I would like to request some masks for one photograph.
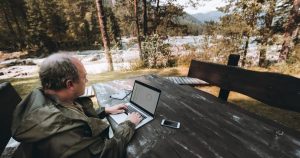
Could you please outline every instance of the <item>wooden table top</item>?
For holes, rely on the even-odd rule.
[[[124,100],[111,99],[110,95],[124,89],[131,89],[135,80],[143,82],[159,89],[162,91],[155,115],[155,119],[137,130],[134,136],[128,146],[127,151],[128,157],[136,158],[139,157],[164,157],[180,158],[184,157],[191,158],[195,157],[204,158],[254,158],[258,157],[265,158],[271,158],[276,157],[289,158],[300,157],[300,132],[288,128],[280,125],[272,121],[248,112],[230,103],[223,101],[212,95],[189,86],[180,86],[160,77],[153,75],[148,75],[129,79],[110,81],[112,82],[93,84],[98,102],[101,106],[110,106],[121,103],[128,102],[130,98],[128,95]],[[181,122],[181,127],[177,129],[168,128],[160,125],[162,119],[169,119]]]

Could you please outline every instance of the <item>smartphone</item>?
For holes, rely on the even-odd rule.
[[[163,119],[161,123],[162,126],[165,126],[173,128],[180,128],[180,122],[178,122],[170,120]]]

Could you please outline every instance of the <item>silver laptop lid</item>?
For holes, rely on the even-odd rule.
[[[162,91],[158,89],[146,84],[136,80],[134,84],[130,101],[132,103],[143,110],[144,111],[148,113],[149,115],[154,116],[155,111],[160,97],[161,92]]]

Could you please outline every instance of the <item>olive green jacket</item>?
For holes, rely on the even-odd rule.
[[[44,94],[44,92],[40,89],[36,89],[23,100],[15,109],[12,124],[12,130],[13,138],[22,143],[21,144],[14,157],[41,157],[45,158],[70,157],[83,157],[87,158],[92,157],[104,157],[108,156],[119,157],[125,157],[126,146],[130,140],[134,133],[135,124],[127,121],[119,125],[112,139],[108,139],[108,124],[100,119],[99,116],[104,118],[105,114],[104,109],[100,109],[98,115],[93,108],[91,100],[88,98],[81,98],[76,101],[81,105],[85,114],[79,112],[61,105],[52,97]]]

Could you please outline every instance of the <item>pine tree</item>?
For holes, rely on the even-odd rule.
[[[263,23],[259,31],[260,38],[258,39],[260,44],[259,62],[259,66],[263,67],[267,66],[266,59],[266,54],[268,43],[273,34],[272,26],[274,17],[275,17],[276,1],[277,0],[270,0],[268,1],[264,1],[266,2],[262,3],[265,7],[263,8],[265,8],[264,12],[265,12],[261,18],[261,19]]]
[[[117,19],[115,15],[110,7],[106,7],[105,9],[106,17],[107,21],[108,33],[111,38],[111,42],[115,43],[113,44],[115,45],[119,48],[121,48],[121,33],[119,24]]]
[[[290,54],[294,48],[295,44],[295,41],[297,41],[299,33],[300,17],[300,11],[299,13],[300,5],[300,0],[293,0],[292,7],[292,8],[290,11],[290,12],[286,26],[284,28],[284,41],[282,45],[282,48],[280,52],[279,59],[280,61],[284,61],[287,60],[290,55]]]
[[[24,19],[26,19],[26,17],[24,13],[23,12],[23,1],[7,0],[4,0],[0,1],[0,8],[2,11],[0,14],[0,26],[2,26],[2,28],[0,31],[0,36],[4,36],[0,40],[2,44],[0,44],[0,47],[5,47],[5,45],[9,47],[10,51],[20,50],[25,48],[25,42],[24,35],[25,27],[25,23]]]
[[[148,22],[147,7],[147,1],[145,0],[143,0],[143,32],[144,36],[147,36],[148,32]]]
[[[143,60],[144,57],[143,56],[141,45],[140,32],[139,28],[139,24],[138,9],[138,4],[139,0],[134,0],[134,8],[135,14],[136,30],[137,38],[138,42],[139,52],[140,59]]]
[[[96,0],[96,3],[98,14],[99,25],[102,37],[103,47],[104,45],[106,59],[108,63],[108,71],[113,71],[113,67],[112,58],[110,51],[110,46],[109,39],[106,26],[106,21],[104,13],[104,9],[103,7],[102,0]]]
[[[219,32],[222,36],[222,38],[218,40],[222,45],[221,50],[227,52],[221,57],[223,58],[232,53],[241,54],[242,58],[242,66],[246,65],[246,58],[248,51],[249,43],[251,38],[257,35],[258,31],[257,24],[261,11],[262,5],[256,0],[241,0],[239,1],[235,0],[231,0],[229,4],[219,9],[227,15],[221,18],[221,23],[219,28]]]
[[[29,24],[28,28],[28,32],[29,48],[31,48],[31,51],[35,52],[39,55],[43,56],[58,50],[58,44],[59,40],[63,35],[66,27],[64,22],[59,14],[61,11],[58,6],[55,0],[44,1],[40,0],[26,0],[27,16],[27,20]]]
[[[135,27],[136,27],[134,9],[134,5],[133,0],[123,1],[124,0],[120,0],[116,1],[116,4],[113,10],[113,11],[115,15],[118,20],[119,26],[120,24],[121,34],[124,36],[136,36]]]

